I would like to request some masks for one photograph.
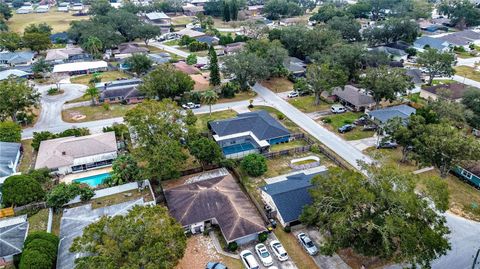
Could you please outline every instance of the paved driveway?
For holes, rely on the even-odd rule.
[[[294,262],[290,259],[286,261],[282,262],[281,262],[274,256],[273,251],[270,247],[270,242],[274,240],[278,240],[275,235],[273,233],[269,234],[269,237],[266,242],[264,242],[265,245],[270,253],[273,257],[274,263],[272,266],[276,266],[280,269],[297,269],[297,267]],[[247,249],[254,253],[255,258],[260,265],[260,269],[267,269],[271,267],[264,267],[255,251],[254,246],[256,245],[252,245],[245,249]]]

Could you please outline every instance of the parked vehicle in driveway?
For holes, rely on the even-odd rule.
[[[182,108],[187,109],[193,109],[200,108],[201,106],[200,104],[196,104],[192,102],[188,102],[188,103],[182,105]]]
[[[338,132],[341,133],[345,133],[353,130],[354,128],[355,127],[351,124],[346,124],[338,128]]]
[[[224,264],[217,262],[208,262],[205,268],[206,269],[228,269]]]
[[[373,131],[377,130],[377,126],[373,124],[369,124],[371,125],[364,125],[362,129],[362,131]]]
[[[300,96],[298,95],[300,94],[296,91],[294,91],[290,92],[287,96],[288,98],[292,98]]]
[[[352,123],[358,126],[360,126],[365,125],[369,123],[369,120],[365,117],[363,116],[359,118]]]
[[[279,241],[275,240],[270,242],[270,246],[272,250],[274,255],[276,256],[279,261],[284,261],[288,260],[288,255],[283,246]]]
[[[317,248],[313,242],[306,234],[302,232],[303,233],[298,234],[297,237],[300,243],[307,252],[309,255],[313,256],[317,254],[318,253],[318,249]]]
[[[240,255],[241,259],[246,269],[258,269],[260,268],[258,263],[251,251],[247,250],[245,250],[240,253]]]
[[[264,266],[269,266],[273,264],[273,260],[272,256],[267,249],[265,245],[260,243],[255,246],[255,251],[257,254],[260,260]]]
[[[331,112],[335,114],[344,113],[347,111],[345,107],[342,105],[336,104],[331,106]]]
[[[377,149],[382,149],[380,148],[389,149],[395,149],[399,146],[398,145],[395,141],[382,141],[377,145]]]

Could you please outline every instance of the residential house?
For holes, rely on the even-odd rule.
[[[421,91],[421,87],[424,83],[424,77],[422,72],[420,69],[412,68],[410,69],[406,69],[406,70],[405,74],[411,78],[411,82],[414,84],[414,88],[413,89],[408,91],[408,94],[418,93]]]
[[[63,3],[59,3],[58,6],[57,11],[60,12],[69,12],[70,6],[71,5],[67,2],[61,2]]]
[[[170,17],[163,12],[151,12],[145,14],[146,22],[153,25],[159,26],[170,27],[171,23],[172,22]]]
[[[77,11],[83,11],[84,7],[85,6],[81,3],[74,3],[70,8],[70,10]]]
[[[187,5],[182,6],[182,8],[184,15],[189,16],[195,16],[199,14],[203,14],[204,12],[204,7],[202,6],[196,6],[189,3],[185,4]]]
[[[233,54],[240,51],[245,47],[246,43],[244,42],[234,42],[236,43],[227,44],[224,49],[224,53],[227,55]]]
[[[337,88],[333,91],[332,95],[345,106],[355,111],[363,111],[370,108],[374,107],[375,103],[374,99],[363,91],[351,85],[347,85],[343,88]]]
[[[110,166],[117,156],[117,144],[114,132],[102,133],[78,137],[65,137],[41,141],[34,169],[47,168],[56,173],[64,175],[66,174]]]
[[[169,63],[172,58],[170,54],[169,53],[161,52],[162,53],[148,54],[148,55],[151,60],[156,64],[159,65],[167,63]]]
[[[6,178],[16,173],[17,173],[17,168],[19,164],[22,151],[22,147],[20,143],[6,142],[0,142],[0,187]]]
[[[223,236],[227,244],[234,242],[240,245],[254,241],[258,239],[258,234],[266,231],[264,220],[260,217],[259,213],[249,198],[242,190],[237,181],[225,168],[222,168],[183,178],[163,184],[164,195],[170,213],[185,229],[185,231],[194,234],[201,233],[207,228],[212,225],[218,225]]]
[[[206,3],[210,1],[208,0],[192,0],[190,3],[195,6],[204,6],[205,4]]]
[[[312,203],[312,199],[309,191],[312,187],[311,179],[314,177],[328,174],[326,168],[322,166],[281,176],[271,179],[266,180],[268,184],[260,188],[261,192],[261,197],[265,204],[269,206],[271,209],[270,217],[276,217],[277,219],[283,227],[292,226],[299,224],[299,219],[304,207]]]
[[[418,23],[420,27],[421,30],[429,33],[433,33],[438,31],[442,31],[446,32],[448,31],[448,27],[445,27],[447,26],[441,24],[433,23],[430,21],[424,20],[420,20]]]
[[[427,99],[431,98],[431,99],[435,100],[440,97],[446,98],[458,102],[460,102],[464,94],[467,90],[472,88],[479,90],[478,88],[474,88],[465,84],[459,83],[448,83],[444,84],[440,84],[428,87],[423,88],[420,93],[420,97]]]
[[[92,57],[81,48],[79,47],[68,47],[64,48],[56,49],[51,49],[47,50],[47,53],[44,61],[56,63],[60,63],[76,61],[89,59]]]
[[[12,262],[14,256],[21,253],[23,249],[24,242],[27,236],[29,227],[29,223],[27,219],[27,215],[22,215],[20,216],[0,219],[0,261],[3,260],[7,262]]]
[[[454,25],[452,24],[450,19],[442,17],[438,17],[440,18],[433,18],[430,20],[433,24],[442,25],[449,27],[453,27]]]
[[[379,53],[384,53],[388,55],[392,60],[397,61],[406,61],[408,57],[408,52],[407,54],[404,50],[390,47],[386,46],[379,46],[370,49],[368,50],[373,51]]]
[[[265,5],[250,5],[248,6],[247,7],[246,14],[249,16],[257,16],[261,14],[262,14],[264,6]]]
[[[448,43],[452,46],[458,47],[462,47],[467,50],[470,50],[469,46],[472,44],[476,44],[479,45],[480,43],[480,33],[478,33],[472,30],[463,30],[465,31],[461,31],[452,33],[438,37],[438,39]]]
[[[116,59],[121,59],[130,57],[134,54],[138,53],[145,54],[149,52],[148,48],[139,45],[135,43],[123,43],[119,45],[118,45],[117,49],[113,50],[112,53]]]
[[[201,73],[199,69],[191,65],[189,65],[183,61],[180,61],[173,64],[176,69],[189,75],[192,75]]]
[[[35,9],[35,13],[48,13],[50,9],[49,5],[40,5]]]
[[[413,46],[415,48],[420,51],[422,51],[426,48],[433,48],[438,50],[439,51],[443,52],[447,52],[451,50],[451,46],[450,43],[446,42],[446,41],[428,36],[422,36],[414,41]]]
[[[107,62],[103,61],[91,61],[89,62],[79,62],[59,64],[55,65],[52,72],[55,73],[59,73],[67,75],[76,75],[93,73],[98,72],[102,72],[107,71],[108,67],[108,66]]]
[[[370,111],[366,111],[366,113],[370,118],[373,121],[381,125],[386,123],[390,120],[394,119],[395,118],[400,118],[405,121],[413,114],[416,114],[416,109],[407,105],[403,104],[402,105],[398,105]]]
[[[204,32],[196,31],[192,29],[185,28],[175,33],[179,34],[177,35],[183,36],[185,35],[191,37],[191,38],[195,38],[207,35]]]
[[[11,76],[18,78],[28,78],[32,76],[32,73],[30,72],[26,72],[22,70],[16,69],[10,69],[6,70],[0,71],[0,81],[8,78]]]
[[[306,73],[306,66],[307,66],[305,62],[295,57],[287,57],[286,61],[284,63],[284,67],[288,70],[290,74],[294,75],[296,77],[304,77]]]
[[[235,118],[213,121],[209,122],[208,125],[213,135],[214,140],[219,144],[226,158],[240,158],[251,153],[257,153],[267,151],[271,145],[287,142],[289,142],[292,133],[266,111],[261,110],[259,111],[238,114]]]
[[[133,104],[138,103],[144,101],[145,95],[139,91],[137,86],[126,86],[122,87],[110,88],[108,87],[101,92],[99,98],[99,103],[114,103]]]
[[[101,91],[102,91],[108,88],[109,89],[115,89],[127,87],[136,86],[141,85],[142,81],[143,80],[134,78],[135,79],[124,79],[112,81],[96,83],[94,87]]]
[[[480,161],[470,161],[472,162],[467,162],[453,169],[453,172],[459,177],[467,181],[471,184],[478,188],[480,188]]]
[[[28,65],[32,64],[35,55],[33,52],[27,51],[20,51],[18,52],[1,52],[0,55],[0,65],[16,66],[19,65]]]
[[[206,36],[202,36],[195,38],[196,41],[208,44],[209,46],[216,45],[218,44],[219,40],[220,39],[215,36],[214,36],[204,35]]]

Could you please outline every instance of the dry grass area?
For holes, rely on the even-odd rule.
[[[14,13],[12,18],[8,21],[8,25],[11,31],[16,32],[23,32],[24,28],[30,24],[35,23],[47,23],[53,28],[52,32],[60,32],[68,30],[70,26],[70,22],[74,21],[85,20],[89,19],[89,16],[73,16],[71,13],[57,12],[56,9],[51,9],[48,13],[40,14],[36,13],[26,14],[17,14]]]
[[[287,252],[289,256],[295,263],[299,269],[306,269],[319,268],[314,261],[306,252],[300,245],[298,241],[292,233],[288,233],[284,232],[281,228],[274,229],[275,234],[284,247]]]
[[[184,257],[180,260],[179,264],[174,268],[179,269],[183,269],[204,268],[208,262],[220,262],[226,265],[230,269],[242,269],[243,267],[240,260],[235,259],[221,255],[217,253],[214,247],[213,243],[209,237],[201,235],[196,235],[188,238],[187,241],[187,247],[185,251]]]
[[[287,79],[285,78],[272,78],[261,82],[262,85],[267,88],[275,92],[281,92],[292,91],[293,89],[293,83]]]
[[[64,121],[72,123],[92,121],[111,118],[119,117],[123,117],[127,111],[135,107],[135,105],[127,105],[113,104],[108,106],[108,109],[102,106],[89,106],[77,107],[65,110],[62,111],[62,118]],[[75,120],[78,115],[84,115],[85,117]]]
[[[177,25],[180,26],[188,24],[192,22],[192,21],[195,17],[188,16],[182,15],[174,17],[171,18],[172,22],[172,25],[177,26]]]
[[[131,78],[131,76],[123,72],[119,71],[106,71],[108,72],[103,72],[99,73],[99,76],[101,80],[101,82],[111,81],[116,80],[122,78]],[[92,74],[88,74],[86,75],[82,75],[73,77],[70,79],[71,83],[78,84],[88,85],[90,84],[90,80],[92,79],[94,75]]]
[[[29,217],[28,218],[29,226],[29,230],[28,228],[29,233],[36,231],[46,231],[47,229],[48,221],[49,209],[45,208],[47,209],[42,209],[40,210],[35,214]]]
[[[250,91],[246,91],[244,92],[240,92],[235,94],[235,97],[231,98],[220,98],[217,103],[224,103],[240,101],[252,99],[256,97],[256,92]]]
[[[197,127],[199,131],[208,131],[208,127],[207,125],[209,121],[226,119],[231,118],[236,116],[237,114],[235,111],[231,110],[224,110],[226,111],[212,112],[211,115],[208,113],[197,115],[196,114],[197,118],[196,127]]]
[[[475,70],[474,68],[466,66],[457,66],[456,68],[455,66],[456,74],[457,75],[473,80],[478,81],[480,82],[480,72]]]
[[[360,255],[354,252],[352,249],[348,248],[349,249],[344,249],[337,252],[337,254],[341,257],[343,261],[349,265],[352,269],[361,269],[361,266],[364,265],[368,268],[381,268],[384,266],[389,264],[389,263],[376,257],[368,257]]]
[[[267,159],[267,165],[268,169],[266,173],[261,177],[264,179],[274,177],[288,173],[293,171],[292,170],[289,165],[290,165],[291,160],[304,157],[311,156],[316,156],[320,158],[320,164],[328,167],[334,165],[326,156],[309,152],[301,153],[292,155],[288,155],[282,156],[277,158]],[[291,144],[288,143],[284,145]]]
[[[19,167],[19,171],[22,172],[26,172],[32,168],[34,164],[35,160],[34,151],[31,144],[32,144],[32,139],[27,139],[29,140],[23,140],[21,141],[23,148],[23,154],[20,161]]]
[[[151,201],[155,198],[153,198],[149,188],[146,188],[139,192],[137,189],[103,197],[92,200],[80,204],[86,204],[91,203],[93,209],[105,207],[118,204],[129,201],[135,200],[143,197],[145,202]],[[79,203],[72,206],[79,206]]]

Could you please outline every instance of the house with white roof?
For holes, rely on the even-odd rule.
[[[170,26],[171,24],[171,18],[163,12],[151,12],[145,14],[146,22],[154,25],[161,26]]]
[[[89,62],[79,62],[59,64],[55,65],[52,72],[54,73],[58,73],[68,75],[74,75],[87,74],[97,72],[102,72],[107,71],[108,67],[108,63],[104,61],[93,61]]]

